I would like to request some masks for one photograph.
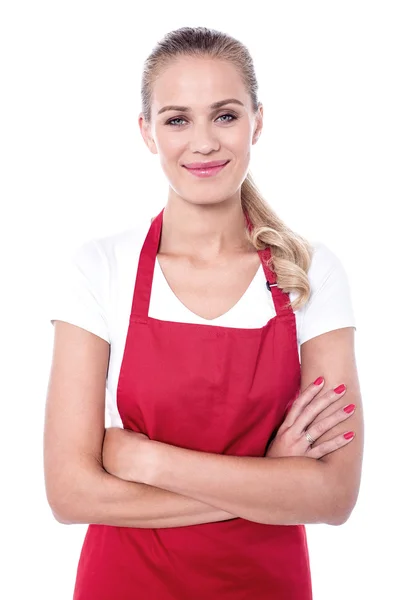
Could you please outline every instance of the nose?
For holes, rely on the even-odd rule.
[[[189,136],[190,136],[189,145],[190,151],[194,153],[196,152],[207,153],[220,148],[220,144],[217,133],[211,124],[197,124],[191,128]]]

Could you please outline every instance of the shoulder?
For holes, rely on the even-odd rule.
[[[310,303],[313,301],[314,297],[326,287],[347,279],[347,274],[342,261],[334,250],[325,243],[319,240],[310,240],[312,252],[311,261],[307,274],[310,286],[310,296],[307,302],[298,312],[305,312]],[[290,292],[290,296],[291,300],[297,298],[298,292]]]
[[[115,296],[119,293],[124,293],[127,283],[133,280],[131,274],[149,227],[149,219],[143,219],[132,227],[107,236],[90,238],[74,248],[57,265],[56,272],[52,274],[47,303],[51,322],[57,319],[65,321],[81,327],[101,337],[110,343],[112,336],[112,332]]]
[[[108,264],[112,265],[125,257],[132,257],[132,254],[138,253],[141,249],[150,225],[150,218],[142,219],[131,227],[106,236],[93,238],[84,244],[84,250],[90,255],[96,252],[101,255]]]
[[[311,243],[313,252],[310,266],[307,274],[310,285],[310,295],[307,301],[297,312],[299,331],[299,343],[301,344],[311,338],[331,330],[350,326],[355,327],[356,323],[348,274],[344,264],[338,253],[325,243],[319,240],[313,240]]]
[[[139,255],[150,224],[150,218],[143,219],[132,226],[123,230],[104,236],[94,237],[87,240],[82,243],[74,249],[69,261],[72,268],[77,268],[84,272],[94,281],[99,277],[104,284],[106,276],[109,277],[116,272],[128,261],[132,264],[134,257]]]
[[[330,277],[341,274],[345,271],[343,263],[336,252],[325,243],[319,240],[313,240],[311,243],[313,250],[311,262],[308,273],[312,294],[317,291],[327,282]]]

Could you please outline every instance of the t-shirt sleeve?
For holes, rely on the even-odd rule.
[[[52,283],[50,288],[49,313],[50,322],[54,325],[54,320],[61,320],[80,327],[100,337],[110,343],[110,337],[108,313],[109,299],[109,271],[106,256],[96,240],[92,239],[75,248],[70,255],[57,266],[56,272],[52,274]]]
[[[324,243],[318,241],[313,244],[314,248],[314,253],[308,273],[311,289],[311,294],[307,303],[300,309],[301,315],[301,320],[299,336],[299,345],[312,338],[335,329],[347,327],[357,328],[348,276],[343,264],[337,255]]]

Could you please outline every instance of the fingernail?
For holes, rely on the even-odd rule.
[[[344,438],[348,440],[348,439],[352,439],[354,437],[354,433],[355,432],[351,431],[346,433],[343,435]]]
[[[338,394],[342,393],[346,388],[345,384],[342,384],[340,385],[333,390]]]
[[[314,385],[320,385],[323,381],[323,377],[319,377],[314,381]]]
[[[347,413],[352,413],[355,408],[355,404],[350,404],[346,406],[342,409]]]

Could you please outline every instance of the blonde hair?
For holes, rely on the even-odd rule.
[[[241,202],[243,210],[248,216],[253,226],[251,233],[246,227],[246,235],[251,244],[258,250],[270,247],[271,257],[268,266],[275,273],[278,286],[286,293],[293,292],[299,294],[291,304],[293,310],[298,310],[306,303],[310,295],[310,284],[307,274],[312,258],[313,248],[310,242],[287,226],[268,204],[255,184],[249,171],[241,187]],[[237,69],[250,96],[254,113],[258,110],[259,103],[257,97],[258,86],[252,58],[246,46],[236,39],[222,32],[204,27],[183,27],[168,33],[159,41],[145,61],[142,77],[141,88],[142,112],[146,121],[151,122],[152,87],[160,72],[173,61],[185,56],[214,58],[232,63]]]

